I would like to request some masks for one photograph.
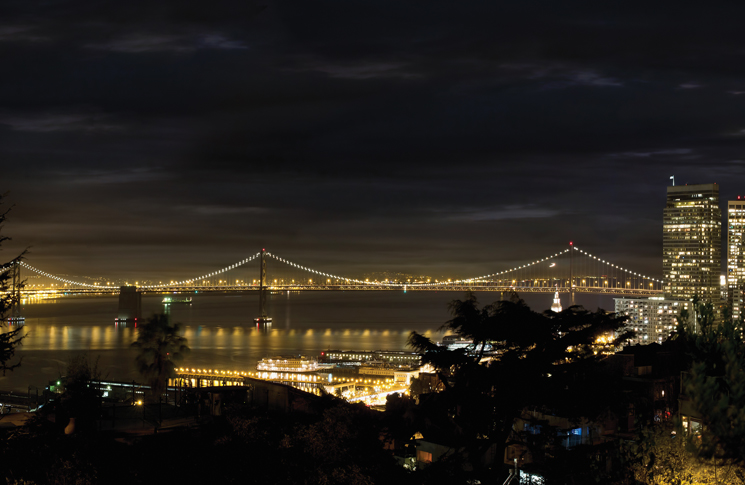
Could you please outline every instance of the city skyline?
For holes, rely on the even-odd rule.
[[[668,194],[668,206],[664,209],[663,220],[663,240],[662,251],[663,273],[661,277],[666,281],[665,291],[667,295],[673,298],[674,300],[687,299],[693,294],[681,287],[671,287],[670,275],[687,274],[691,271],[670,271],[678,269],[675,263],[671,263],[673,254],[679,254],[681,243],[686,247],[682,250],[696,249],[697,253],[685,253],[696,257],[703,256],[703,253],[699,254],[701,249],[696,241],[696,248],[689,247],[691,243],[687,233],[685,240],[677,241],[674,236],[674,233],[681,224],[688,225],[689,223],[696,227],[695,232],[701,229],[697,227],[703,224],[703,227],[712,226],[706,233],[704,239],[708,240],[712,239],[708,246],[706,257],[715,257],[710,263],[706,265],[706,271],[709,271],[708,276],[710,287],[705,291],[700,288],[701,275],[692,273],[684,278],[693,278],[695,283],[692,287],[694,292],[706,300],[719,300],[724,298],[723,302],[729,298],[732,304],[731,296],[719,298],[723,283],[726,278],[727,282],[728,291],[732,292],[733,286],[738,280],[731,277],[733,272],[732,267],[738,267],[737,273],[742,272],[738,269],[741,264],[733,261],[732,254],[738,254],[741,250],[740,238],[741,234],[737,233],[733,238],[733,232],[730,226],[733,222],[733,209],[738,206],[732,204],[740,201],[729,201],[729,210],[724,215],[720,209],[718,192],[719,188],[717,184],[699,184],[688,186],[670,186],[667,188]],[[112,285],[117,286],[121,284],[142,284],[151,285],[165,282],[167,285],[169,277],[161,275],[152,279],[137,277],[126,277],[106,275],[96,275],[57,273],[53,273],[46,276],[53,276],[62,277],[62,281],[68,281],[69,278],[76,282],[91,284]],[[438,276],[405,274],[390,267],[381,271],[380,268],[371,268],[370,272],[361,275],[361,277],[371,277],[370,281],[386,281],[385,275],[396,274],[398,278],[387,278],[391,281],[401,281],[405,282],[408,280],[424,282],[435,281],[445,281],[474,278],[481,280],[482,276],[475,274],[440,275]],[[703,209],[697,204],[698,200],[690,197],[703,197],[697,193],[701,191],[714,194],[714,197],[707,197],[705,201],[706,220],[699,220],[703,216],[697,213],[693,215],[689,214],[691,208],[696,209]],[[495,274],[512,271],[521,267],[520,263],[534,264],[535,256],[529,260],[521,261],[510,261],[505,263],[507,266],[501,271],[497,270]],[[206,278],[218,280],[222,271],[230,268],[231,266],[223,268],[209,268],[210,271],[217,271],[213,276],[202,276],[198,277],[194,274],[191,274],[183,280],[185,281],[189,280],[194,281]],[[40,278],[45,281],[54,282],[45,276],[43,270],[35,267],[31,265],[32,270],[26,269],[29,273],[25,278],[29,277],[33,280]],[[727,225],[730,229],[726,231],[721,231],[721,219],[725,216],[728,218]],[[333,277],[350,277],[354,278],[354,276],[348,272],[336,275]],[[486,262],[476,269],[482,272],[490,264]],[[250,276],[243,275],[241,281],[245,284],[247,281],[250,285]],[[434,268],[432,267],[420,267],[425,272]],[[575,249],[571,240],[567,249]],[[258,256],[258,254],[246,259],[248,262]],[[725,258],[720,257],[723,253],[727,253],[729,257]],[[232,279],[238,278],[237,273],[232,273]],[[179,272],[171,269],[170,273],[175,274]],[[650,273],[652,278],[656,278],[655,273]],[[717,224],[707,224],[716,220]],[[35,286],[33,282],[29,282],[29,286]],[[628,271],[633,271],[637,268],[629,268]],[[720,243],[725,244],[727,247],[721,247]],[[320,268],[308,268],[312,271]],[[236,269],[243,264],[236,264]],[[699,294],[702,290],[706,294]],[[136,281],[139,279],[143,280],[142,282]],[[683,199],[679,198],[682,193]],[[710,221],[708,220],[712,217],[715,217]],[[697,269],[699,265],[694,264]],[[728,206],[725,201],[725,208]],[[692,239],[699,239],[697,236]],[[614,263],[612,260],[607,263]],[[243,281],[247,276],[248,280]],[[732,247],[734,243],[737,247]],[[262,247],[262,252],[266,249]],[[239,280],[235,280],[236,285]],[[639,272],[640,276],[644,273]],[[725,276],[729,273],[730,277]],[[716,298],[712,299],[713,294]],[[679,202],[670,202],[674,200]],[[560,254],[565,251],[559,251]],[[736,224],[740,224],[737,220]],[[691,266],[690,261],[688,266]],[[172,282],[177,281],[172,279]],[[235,263],[242,263],[238,261]]]
[[[7,73],[0,82],[0,189],[15,206],[3,232],[14,238],[5,247],[6,260],[30,245],[29,263],[48,272],[111,278],[188,278],[266,249],[331,272],[353,267],[352,276],[386,271],[464,278],[506,268],[567,245],[569,241],[622,266],[660,277],[661,215],[667,184],[719,183],[721,200],[736,200],[745,166],[741,156],[745,137],[745,79],[731,66],[740,64],[737,20],[745,7],[710,8],[705,16],[694,4],[646,5],[638,10],[601,5],[564,9],[547,2],[536,8],[523,4],[452,6],[433,3],[424,10],[397,4],[307,4],[296,2],[253,4],[226,1],[205,5],[165,2],[157,13],[142,1],[121,6],[115,15],[70,1],[36,11],[21,3],[1,7],[0,51]]]

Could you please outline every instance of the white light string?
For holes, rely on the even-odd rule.
[[[198,278],[189,279],[164,285],[163,284],[153,285],[144,285],[140,288],[159,288],[167,286],[176,286],[190,283],[224,273],[228,271],[239,267],[259,257],[260,253],[257,254],[214,272],[205,275]],[[90,288],[113,289],[118,289],[118,286],[100,285],[89,284],[70,280],[56,276],[22,262],[21,266],[43,276],[68,284]]]
[[[75,286],[79,286],[91,288],[110,289],[119,289],[115,286],[101,285],[96,285],[74,281],[63,278],[47,273],[44,271],[29,265],[21,260],[20,265],[25,268],[36,273],[54,280],[70,284]]]
[[[265,255],[295,268],[317,275],[344,281],[344,282],[375,286],[401,287],[408,286],[441,286],[477,282],[482,282],[486,279],[496,277],[527,268],[553,259],[569,252],[570,248],[533,262],[502,271],[483,276],[444,282],[426,283],[405,283],[373,282],[340,276],[316,270],[290,261],[266,251]],[[260,257],[262,253],[257,253],[245,259],[216,271],[197,277],[167,284],[145,285],[141,288],[158,288],[168,286],[178,286],[213,277],[244,265]],[[23,267],[36,273],[63,283],[90,288],[117,289],[117,286],[97,285],[75,281],[50,274],[21,261],[19,264]],[[590,258],[631,275],[658,283],[664,282],[618,266],[573,246],[572,248]],[[12,268],[8,267],[1,269],[0,273],[6,272]]]
[[[657,279],[642,275],[638,273],[626,269],[613,264],[591,254],[576,247],[574,249],[589,257],[594,259],[600,262],[608,265],[612,267],[633,275],[641,277],[643,279],[645,279],[659,283],[663,283],[663,281]]]
[[[372,282],[343,277],[315,270],[295,263],[268,252],[266,254],[271,257],[290,266],[303,270],[307,272],[330,278],[361,284],[384,286],[390,286],[397,287],[406,285],[397,283],[379,282]]]
[[[426,283],[413,283],[415,284],[403,283],[371,282],[338,276],[319,271],[300,265],[269,253],[266,254],[277,260],[299,269],[326,277],[362,284],[399,287],[408,286],[441,286],[473,282],[519,270],[544,262],[569,252],[569,248],[563,251],[534,262],[507,270],[489,275],[474,278],[464,279],[446,282]]]
[[[214,272],[205,275],[197,278],[189,279],[177,282],[171,283],[167,285],[160,284],[156,285],[147,285],[141,287],[143,288],[157,288],[167,286],[174,286],[183,285],[189,283],[193,283],[196,281],[206,279],[226,272],[239,267],[259,257],[261,253],[256,253],[256,254],[240,261],[237,263],[233,264]]]
[[[548,261],[565,253],[569,252],[569,248],[563,251],[555,254],[533,262],[520,266],[507,270],[480,277],[455,281],[454,283],[471,282],[476,280],[477,281],[486,279],[523,269]],[[437,284],[453,284],[448,282],[449,283],[434,283]]]
[[[483,276],[452,281],[444,282],[407,284],[401,283],[372,282],[343,277],[315,270],[295,263],[269,253],[266,254],[277,260],[294,267],[305,271],[327,277],[355,283],[372,285],[401,287],[406,286],[442,286],[465,283],[480,282],[484,280],[531,267],[538,264],[549,261],[564,254],[568,253],[571,249],[566,249],[562,251],[533,262],[506,270]],[[661,281],[632,271],[618,266],[604,260],[574,246],[571,248],[591,258],[632,275],[658,283],[664,283]]]

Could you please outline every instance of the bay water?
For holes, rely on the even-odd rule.
[[[192,304],[170,304],[171,320],[182,323],[191,353],[182,363],[182,367],[239,371],[253,371],[258,361],[265,357],[294,354],[317,356],[325,350],[408,350],[405,343],[411,331],[418,331],[438,342],[446,333],[439,328],[450,318],[448,302],[465,297],[462,292],[370,291],[310,291],[306,292],[278,292],[267,296],[267,311],[273,319],[272,325],[260,328],[253,322],[258,313],[258,293],[202,293],[171,296],[177,298],[192,297]],[[34,393],[37,386],[40,392],[49,382],[62,376],[70,359],[84,353],[92,364],[96,362],[103,379],[127,382],[140,380],[134,368],[135,350],[130,347],[136,336],[135,324],[116,324],[118,296],[92,296],[87,297],[66,297],[26,304],[22,307],[24,340],[15,357],[23,359],[20,367],[0,378],[0,390]],[[164,311],[163,295],[144,295],[142,303],[144,317]],[[601,307],[612,310],[612,298],[578,295],[577,302],[592,310]],[[533,309],[541,311],[550,307],[553,294],[527,294],[522,295]],[[499,299],[500,293],[476,293],[480,303],[487,304]],[[562,295],[563,306],[568,306],[568,295]]]

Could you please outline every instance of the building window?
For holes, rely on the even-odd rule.
[[[570,430],[567,439],[567,448],[571,448],[578,445],[582,443],[582,428],[575,428]]]
[[[702,432],[702,423],[699,421],[695,420],[691,420],[690,423],[690,431],[691,435],[698,437],[700,437]]]
[[[432,461],[432,454],[428,452],[426,452],[422,450],[417,450],[417,460],[420,462],[427,463],[431,463]]]

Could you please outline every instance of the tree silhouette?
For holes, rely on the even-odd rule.
[[[745,481],[741,472],[730,463],[724,463],[720,460],[696,456],[691,450],[691,441],[679,436],[669,422],[657,426],[641,430],[637,439],[620,441],[620,452],[627,471],[634,483],[659,484],[710,484],[744,485]]]
[[[719,325],[703,325],[699,333],[686,335],[689,355],[692,361],[691,371],[684,381],[685,390],[695,408],[701,413],[704,427],[701,439],[697,444],[698,451],[702,456],[714,458],[723,463],[733,463],[745,469],[745,345],[742,319],[734,322],[731,317],[723,320]]]
[[[25,249],[23,252],[11,261],[0,265],[0,299],[0,328],[6,325],[7,314],[14,304],[19,304],[16,292],[9,291],[11,282],[10,269],[21,261],[26,253]],[[21,335],[23,328],[19,327],[15,329],[0,333],[0,370],[2,370],[2,375],[5,376],[6,371],[11,371],[21,365],[21,359],[14,364],[9,364],[15,354],[16,349],[21,343],[25,336]],[[2,230],[7,215],[10,209],[0,212],[0,230]],[[9,236],[5,236],[0,233],[0,246],[4,242],[10,240]],[[0,203],[1,205],[5,196],[0,193]]]
[[[138,330],[137,340],[131,346],[139,351],[135,360],[136,368],[145,381],[151,388],[151,396],[159,400],[165,388],[168,379],[176,377],[175,365],[182,360],[190,351],[187,339],[181,336],[181,324],[177,323],[172,324],[167,314],[155,314],[147,320]]]
[[[98,358],[91,367],[86,355],[79,355],[70,359],[68,363],[66,373],[63,378],[64,384],[64,391],[59,400],[59,412],[74,420],[70,430],[86,432],[93,430],[95,421],[99,416],[101,405],[102,394],[99,388],[94,385],[93,381],[100,382],[101,376],[98,367]]]
[[[607,348],[613,348],[632,336],[631,332],[615,337],[615,332],[624,326],[627,318],[601,311],[589,312],[575,305],[559,313],[548,311],[541,314],[533,311],[515,294],[507,301],[499,301],[480,309],[476,297],[469,292],[465,300],[455,300],[449,305],[453,318],[441,327],[472,343],[466,348],[450,350],[415,332],[411,333],[408,344],[423,354],[423,362],[433,366],[445,389],[422,400],[422,409],[436,434],[445,434],[452,445],[461,447],[472,457],[480,456],[489,445],[496,448],[495,456],[502,458],[507,441],[511,438],[514,420],[526,409],[531,408],[553,412],[569,418],[595,417],[603,411],[607,400],[613,393],[608,387],[609,381],[598,376],[596,370],[598,362],[603,357],[601,336]]]

